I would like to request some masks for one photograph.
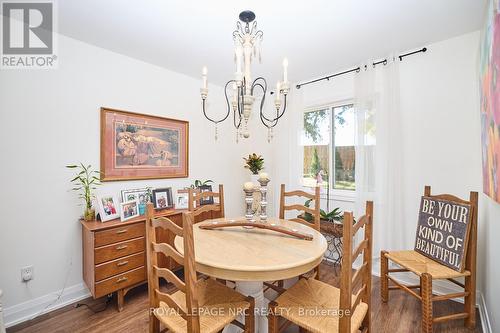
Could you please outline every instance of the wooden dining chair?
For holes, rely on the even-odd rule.
[[[286,192],[285,189],[285,184],[281,184],[280,201],[280,206],[279,219],[285,219],[285,212],[293,210],[300,211],[304,214],[309,213],[312,217],[312,222],[309,222],[299,216],[288,219],[288,220],[300,223],[311,227],[320,233],[320,186],[315,187],[315,193],[313,194],[301,190],[297,190]],[[314,208],[308,207],[303,204],[296,204],[286,205],[286,198],[290,198],[292,197],[298,197],[302,200],[312,200],[314,203]],[[319,278],[319,265],[311,272],[304,276],[306,277],[314,277]]]
[[[219,184],[219,192],[209,191],[202,192],[198,189],[188,189],[188,210],[192,212],[197,211],[201,212],[195,217],[195,223],[201,222],[208,219],[221,218],[225,217],[224,196],[223,184]],[[202,205],[200,204],[202,200],[211,197],[214,199],[214,203],[210,204]]]
[[[470,192],[469,200],[464,200],[450,194],[431,195],[431,186],[425,186],[424,196],[438,199],[442,199],[462,204],[469,204],[472,208],[472,216],[465,262],[465,268],[463,272],[458,272],[431,259],[413,250],[397,251],[381,251],[381,296],[383,303],[388,302],[390,290],[402,289],[421,301],[422,311],[422,332],[429,333],[433,332],[433,324],[450,320],[464,319],[466,328],[474,328],[476,323],[475,305],[476,299],[476,262],[477,240],[477,218],[478,192]],[[433,302],[464,297],[464,312],[437,317],[433,317]],[[442,295],[433,295],[433,280],[446,280],[464,289],[465,291]],[[420,284],[412,285],[406,285],[393,278],[389,273],[412,272],[420,278]],[[389,268],[389,260],[397,264],[400,268]],[[456,278],[465,278],[465,283],[456,280]],[[389,286],[389,280],[395,285]],[[418,294],[414,289],[420,289]]]
[[[349,212],[344,212],[343,227],[343,254],[340,278],[340,289],[315,279],[301,278],[297,283],[282,294],[274,301],[269,304],[268,323],[270,333],[277,333],[282,331],[292,323],[298,325],[302,330],[318,333],[348,333],[361,331],[365,333],[371,331],[370,309],[371,305],[371,285],[373,210],[373,202],[366,202],[365,214],[354,223],[353,214]],[[356,233],[363,228],[364,230],[364,237],[354,251],[353,246]],[[362,260],[358,269],[354,270],[352,265],[362,253]],[[284,317],[285,321],[280,327],[278,317]]]
[[[184,212],[182,229],[169,219],[164,217],[155,217],[153,206],[150,202],[147,206],[146,221],[148,284],[150,311],[149,312],[149,333],[160,333],[160,323],[170,332],[179,333],[205,333],[220,332],[226,325],[233,324],[243,329],[245,333],[254,333],[254,312],[255,304],[253,298],[244,296],[239,293],[212,279],[197,279],[195,267],[195,255],[193,233],[193,220],[197,212]],[[177,236],[183,237],[184,251],[184,256],[169,244],[156,242],[156,228],[162,228],[171,232]],[[171,258],[184,267],[184,283],[173,271],[158,266],[158,252]],[[160,291],[159,277],[175,286],[178,290],[171,294]],[[238,322],[236,317],[245,314],[245,325]]]
[[[301,190],[297,190],[286,192],[285,189],[285,184],[281,184],[280,203],[279,219],[285,219],[285,212],[293,210],[311,214],[313,218],[312,222],[309,222],[304,219],[300,217],[294,217],[287,220],[295,221],[313,228],[318,231],[320,231],[320,187],[315,187],[315,193],[313,194]],[[303,204],[296,204],[286,205],[286,199],[291,197],[298,197],[300,198],[314,201],[314,208],[307,207]]]
[[[312,215],[312,223],[298,216],[288,219],[288,220],[300,223],[313,228],[318,231],[320,231],[320,187],[315,187],[315,193],[313,194],[300,190],[285,192],[285,184],[281,184],[279,218],[284,220],[286,211],[298,211],[304,214],[308,213]],[[271,289],[280,294],[284,292],[284,283],[283,279],[278,281],[266,282],[264,284],[266,288],[265,290]],[[314,201],[314,208],[308,207],[303,204],[294,204],[286,205],[286,198],[290,198],[292,197],[299,197],[301,201],[310,200]],[[300,276],[308,278],[313,277],[319,278],[319,265],[315,269],[309,272]]]

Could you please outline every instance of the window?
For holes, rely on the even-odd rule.
[[[304,117],[302,140],[304,156],[303,185],[312,187],[319,183],[322,187],[343,190],[355,190],[355,156],[356,122],[355,112],[352,104],[346,104],[337,106],[328,107],[305,112]]]

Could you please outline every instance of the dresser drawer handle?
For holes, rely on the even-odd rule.
[[[126,277],[122,277],[120,278],[115,282],[118,283],[119,283],[127,281],[129,279]]]
[[[118,246],[117,245],[116,250],[122,250],[127,248],[129,246],[125,245],[120,245],[122,246]]]
[[[129,230],[127,229],[122,229],[124,230],[120,230],[115,233],[117,234],[123,234],[127,232]]]
[[[123,266],[128,264],[128,261],[124,261],[117,263],[117,266]]]

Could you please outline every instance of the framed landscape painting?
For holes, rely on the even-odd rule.
[[[101,163],[102,181],[171,178],[177,178],[188,177],[188,137],[189,123],[184,121],[106,108],[101,108]]]

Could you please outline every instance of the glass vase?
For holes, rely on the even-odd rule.
[[[87,208],[84,210],[84,214],[83,217],[85,221],[94,221],[95,219],[95,209],[93,208]]]

